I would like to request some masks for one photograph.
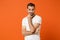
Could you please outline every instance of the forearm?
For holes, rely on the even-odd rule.
[[[24,36],[32,35],[33,33],[30,31],[25,31],[24,34]]]
[[[35,33],[33,33],[30,31],[25,31],[23,35],[25,36],[34,35],[32,34],[37,34],[39,33],[35,31]]]
[[[35,29],[32,23],[32,20],[29,20],[28,22],[31,32],[35,32]]]

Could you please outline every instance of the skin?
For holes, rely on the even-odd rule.
[[[34,23],[34,26],[32,23],[32,19],[35,15],[34,12],[35,14],[35,10],[34,6],[28,6],[27,10],[28,14],[27,16],[28,18],[28,23],[31,30],[30,31],[26,31],[26,28],[24,27],[22,29],[22,33],[25,37],[26,36],[34,34],[38,34],[36,33],[40,32],[35,30],[41,25],[38,23]],[[25,25],[21,25],[23,26]]]

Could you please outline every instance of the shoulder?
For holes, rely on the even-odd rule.
[[[23,17],[25,18],[22,18],[22,21],[25,21],[27,17]]]
[[[38,19],[42,19],[42,17],[38,15],[36,15],[37,20]]]

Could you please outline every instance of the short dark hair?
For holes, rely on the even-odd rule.
[[[28,6],[34,6],[35,8],[35,4],[31,3],[28,3],[27,7],[28,9]]]

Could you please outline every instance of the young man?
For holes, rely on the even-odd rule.
[[[29,3],[27,6],[27,10],[28,14],[27,16],[23,18],[22,23],[22,34],[24,35],[24,39],[27,40],[40,40],[40,34],[39,36],[40,32],[41,22],[42,21],[41,17],[35,14],[35,5],[33,3]]]

